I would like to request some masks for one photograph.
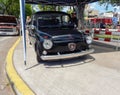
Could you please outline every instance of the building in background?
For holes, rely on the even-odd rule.
[[[113,17],[113,12],[105,12],[107,13],[103,13],[99,14],[99,17],[103,17],[103,18],[107,17],[111,17],[109,18]]]
[[[91,8],[91,7],[88,3],[85,8],[85,15],[87,18],[98,17],[99,13],[99,11]]]

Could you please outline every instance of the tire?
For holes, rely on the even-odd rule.
[[[42,62],[42,60],[38,54],[37,55],[37,59],[36,57],[37,61],[38,62],[40,62],[38,63]]]
[[[32,42],[30,41],[30,37],[27,39],[29,40],[29,44],[32,45]]]
[[[39,51],[39,47],[37,43],[35,47],[36,55],[37,58],[36,58],[39,63],[43,61],[40,57],[41,55]]]
[[[32,45],[31,41],[29,41],[29,44]]]

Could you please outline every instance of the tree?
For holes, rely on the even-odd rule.
[[[78,16],[78,29],[84,29],[84,13],[85,5],[87,4],[81,4],[83,5],[80,4],[76,7],[78,7],[78,12],[77,10]]]
[[[32,8],[30,4],[26,4],[25,7],[25,15],[27,16],[31,16],[32,14]]]
[[[84,29],[84,21],[85,23],[84,19],[84,15],[85,5],[90,3],[100,1],[98,0],[76,0],[76,4],[75,8],[76,6],[76,10],[78,17],[78,29]]]
[[[13,15],[17,17],[19,17],[20,13],[20,9],[19,0],[0,0],[0,8],[1,14]],[[31,5],[27,4],[25,6],[26,10],[25,8],[26,15],[31,15],[32,13]]]
[[[18,13],[19,15],[19,0],[0,0],[0,9],[2,13],[2,14],[6,14],[11,15],[15,14],[16,17]]]
[[[14,0],[12,4],[8,6],[8,9],[6,10],[6,14],[11,15],[15,15],[13,16],[19,17],[20,11],[19,1],[18,0]]]
[[[83,29],[84,27],[84,13],[85,5],[91,2],[91,0],[86,0],[86,2],[82,3],[84,2],[78,2],[77,6],[78,18],[79,21],[78,26],[79,29]],[[96,0],[96,2],[99,1],[101,5],[102,4],[106,4],[106,8],[108,8],[108,5],[111,4],[114,6],[120,6],[120,0]],[[92,1],[95,2],[95,0]],[[83,0],[81,0],[81,1],[82,1]]]
[[[111,4],[113,6],[120,6],[120,0],[108,0],[110,1],[106,0],[102,0],[99,2],[101,6],[103,3],[106,7],[106,11],[108,8],[109,4]]]

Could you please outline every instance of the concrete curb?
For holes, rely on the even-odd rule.
[[[18,38],[18,39],[10,49],[7,55],[6,60],[7,64],[6,62],[6,71],[10,80],[11,81],[12,81],[14,85],[21,94],[22,95],[35,95],[35,94],[27,85],[26,83],[25,85],[25,83],[18,74],[13,64],[13,57],[14,51],[16,47],[19,43],[21,41],[21,37]]]
[[[118,43],[112,44],[111,44],[108,42],[104,43],[106,42],[95,41],[94,40],[92,44],[95,45],[103,47],[112,48],[115,50],[119,49],[118,50],[120,49],[120,46],[117,46]]]

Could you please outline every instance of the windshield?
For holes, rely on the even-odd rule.
[[[40,15],[37,20],[37,24],[39,28],[43,28],[46,27],[51,28],[58,27],[69,26],[70,24],[70,19],[69,15],[61,14],[42,14],[44,15]]]

